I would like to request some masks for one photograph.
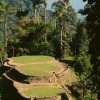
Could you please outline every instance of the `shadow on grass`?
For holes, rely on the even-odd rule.
[[[0,78],[4,72],[5,73],[8,69],[9,71],[9,68],[5,67],[0,64]]]
[[[17,81],[18,82],[29,84],[29,82],[23,80],[27,80],[28,76],[20,73],[14,69],[13,68],[10,72],[6,73],[8,77],[9,77],[13,80]]]
[[[4,77],[3,76],[2,74],[6,72],[6,71],[10,69],[3,66],[2,67],[0,63],[0,100],[26,100],[26,99],[21,97],[18,93],[18,92],[13,86],[11,82]]]
[[[66,94],[64,93],[62,93],[61,96],[61,100],[69,100]]]
[[[1,87],[2,85],[1,92],[1,100],[27,100],[19,95],[21,94],[18,94],[18,91],[14,88],[12,83],[4,77],[2,77],[1,82]]]
[[[75,62],[76,61],[72,60],[62,59],[64,60],[59,60],[62,62],[73,68],[75,63]]]
[[[71,91],[72,97],[73,95],[76,99],[77,98],[77,100],[78,100],[78,99],[80,96],[80,94],[76,91],[78,90],[74,90],[72,86],[67,86],[65,87],[69,87],[67,88]]]

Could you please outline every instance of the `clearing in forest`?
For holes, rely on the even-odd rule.
[[[55,66],[50,64],[27,64],[29,65],[24,65],[17,68],[17,70],[26,75],[33,76],[45,76],[51,74],[53,74],[51,73],[58,70],[58,67]]]
[[[21,56],[17,57],[13,57],[11,58],[15,64],[16,63],[25,64],[37,62],[46,62],[53,61],[55,59],[53,57],[47,56]]]
[[[30,89],[24,91],[24,94],[28,96],[42,97],[48,97],[60,95],[63,93],[64,93],[66,92],[62,89],[56,88],[57,87],[47,86],[38,86],[34,87]]]

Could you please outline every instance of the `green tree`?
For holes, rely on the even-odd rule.
[[[6,53],[4,49],[4,46],[1,42],[0,45],[0,62],[3,66],[3,64],[7,57]]]
[[[88,34],[86,28],[86,22],[84,21],[79,21],[77,25],[77,33],[75,35],[76,38],[74,39],[78,41],[75,42],[76,47],[74,48],[78,48],[76,50],[76,57],[75,61],[76,59],[75,70],[79,72],[79,76],[80,76],[86,71],[87,71],[88,68],[91,68],[90,57],[88,54],[89,39]]]
[[[98,0],[93,1],[95,0],[88,0],[88,2],[89,3],[85,6],[84,10],[81,10],[81,12],[83,15],[87,15],[86,18],[87,24],[87,28],[90,40],[89,47],[89,52],[91,56],[91,62],[93,66],[93,71],[92,76],[94,77],[93,79],[94,87],[96,87],[98,92],[98,100],[100,100],[100,44],[99,46],[100,42],[100,38],[99,40],[100,34],[99,35],[100,29],[100,27],[99,29],[100,25],[100,13],[99,9],[100,1]],[[87,0],[83,0],[83,1],[87,1]]]
[[[35,17],[34,18],[36,21],[36,10],[38,10],[38,22],[39,24],[40,16],[40,11],[41,7],[40,4],[43,4],[44,6],[44,22],[46,25],[46,20],[47,18],[46,13],[47,1],[48,0],[32,0],[34,9],[35,10],[34,14],[35,12]],[[46,32],[45,32],[44,40],[46,43],[47,39]],[[46,29],[44,30],[46,31]]]
[[[45,23],[46,25],[47,17],[46,10],[47,4],[47,0],[44,0],[44,9],[45,19]],[[45,35],[44,39],[45,37],[45,43],[47,41],[47,37],[46,28],[45,29]]]
[[[16,11],[16,9],[15,8],[11,6],[11,4],[2,0],[0,6],[0,13],[3,14],[4,20],[3,24],[4,22],[4,35],[5,39],[4,37],[5,41],[4,39],[5,46],[5,50],[7,54],[7,50],[8,40],[8,30],[7,32],[8,28],[8,17],[9,13],[15,13]]]
[[[61,54],[63,54],[63,46],[62,48],[63,44],[63,33],[64,27],[65,23],[64,25],[66,18],[65,20],[66,14],[67,11],[66,11],[68,7],[69,1],[65,2],[62,0],[58,0],[60,1],[55,2],[52,4],[52,8],[54,8],[55,12],[54,11],[54,16],[58,19],[59,23],[60,28],[59,26],[60,30],[60,46]]]
[[[100,12],[98,12],[99,8],[98,8],[100,4],[100,1],[97,1],[97,0],[93,2],[92,1],[88,3],[91,5],[91,11],[89,11],[88,15],[87,20],[89,24],[89,26],[88,30],[91,38],[89,49],[89,51],[91,55],[91,63],[93,64],[94,68],[93,67],[94,82],[97,88],[98,92],[98,100],[100,99],[100,47],[99,42],[100,44],[100,38],[99,40],[100,34],[99,35],[100,29],[100,27],[99,29],[100,25],[100,18],[99,20],[100,16]],[[92,8],[92,4],[94,4],[93,6]],[[94,49],[96,50],[93,50]]]
[[[78,20],[77,26],[77,30],[75,31],[77,31],[73,38],[73,43],[74,47],[73,45],[74,49],[73,51],[75,56],[82,54],[88,55],[87,54],[87,53],[89,49],[88,50],[89,43],[89,39],[86,27],[86,21],[84,20],[85,21],[81,20]]]
[[[76,43],[74,44],[75,46],[74,48],[76,49],[75,52],[76,57],[75,55],[75,61],[74,68],[77,73],[79,77],[79,80],[77,84],[76,83],[77,88],[77,92],[78,91],[82,92],[78,94],[80,94],[80,100],[87,100],[87,98],[93,99],[94,97],[96,99],[93,94],[95,94],[95,88],[94,88],[91,75],[92,71],[92,66],[90,61],[91,57],[88,53],[89,47],[89,36],[87,32],[86,26],[86,24],[87,26],[86,21],[83,21],[79,20],[77,26],[77,33],[75,35],[74,39],[78,41],[73,41]],[[91,95],[93,98],[90,98],[90,94]]]

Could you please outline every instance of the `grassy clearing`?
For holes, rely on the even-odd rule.
[[[47,75],[54,71],[58,70],[58,67],[54,66],[50,64],[31,64],[29,65],[25,65],[17,68],[17,69],[27,75],[36,76],[42,76]]]
[[[45,97],[56,96],[60,94],[65,93],[65,91],[64,90],[53,87],[47,86],[37,86],[39,87],[34,87],[26,91],[24,91],[24,94],[28,96],[42,97]]]
[[[21,56],[17,57],[15,57],[11,58],[13,59],[15,63],[19,63],[24,64],[38,62],[46,62],[54,60],[54,58],[49,56]]]

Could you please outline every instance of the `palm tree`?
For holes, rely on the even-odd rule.
[[[15,13],[16,11],[16,9],[15,8],[11,6],[11,4],[2,0],[0,4],[0,12],[4,17],[4,22],[3,20],[4,24],[4,37],[5,41],[4,39],[5,49],[6,54],[7,52],[7,48],[8,42],[7,44],[8,40],[8,30],[7,32],[8,26],[8,14],[11,13]]]
[[[47,20],[46,10],[47,4],[47,0],[44,0],[44,8],[45,20],[45,25]],[[45,27],[45,43],[47,41],[47,37],[46,30],[46,25]]]
[[[34,18],[36,21],[37,16],[36,16],[38,10],[38,20],[39,22],[40,14],[39,16],[41,6],[40,5],[40,4],[44,4],[45,12],[45,23],[46,21],[46,12],[47,0],[30,0],[33,2],[34,12],[35,10],[34,14],[35,14]]]
[[[46,10],[47,4],[47,0],[44,0],[44,7],[45,19],[45,24],[46,22],[47,17],[46,14]]]
[[[60,47],[61,53],[63,56],[63,35],[65,34],[64,30],[65,20],[66,22],[65,16],[66,18],[66,12],[68,11],[66,11],[68,7],[69,1],[70,0],[60,0],[58,1],[53,3],[52,6],[55,10],[54,15],[57,20],[58,18],[59,24],[60,28],[59,26],[60,32]],[[55,25],[56,25],[56,24],[55,23]]]
[[[40,20],[40,4],[43,4],[44,6],[44,19],[45,17],[44,22],[46,25],[46,20],[47,18],[46,13],[47,1],[48,0],[30,0],[33,2],[33,6],[35,11],[34,13],[35,13],[34,19],[36,20],[37,16],[36,15],[37,12],[36,12],[38,9],[38,24]],[[46,43],[47,39],[46,33],[45,31],[45,35],[44,38],[46,39],[44,39]],[[46,28],[45,29],[46,31]]]
[[[41,7],[40,4],[37,4],[36,7],[37,12],[38,10],[37,15],[38,13],[37,21],[39,24],[40,20],[40,11]]]
[[[37,2],[36,1],[38,0],[31,0],[33,4],[34,12],[34,20],[36,20],[36,11],[37,13],[36,8]]]

